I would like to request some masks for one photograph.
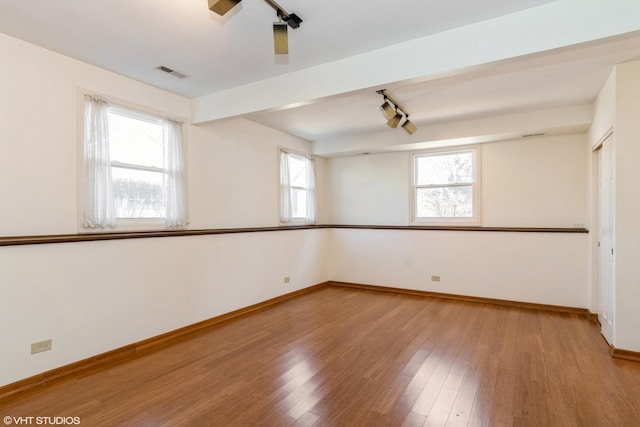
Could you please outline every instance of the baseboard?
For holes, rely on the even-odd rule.
[[[13,396],[22,395],[34,390],[40,386],[70,379],[76,376],[87,374],[119,363],[133,359],[203,333],[224,322],[252,313],[263,310],[293,298],[327,286],[330,282],[324,282],[258,303],[156,336],[103,353],[85,359],[0,387],[0,401]]]
[[[331,286],[342,287],[403,294],[443,299],[488,304],[518,308],[522,308],[579,315],[587,318],[591,318],[591,314],[589,310],[585,308],[580,308],[560,306],[525,302],[497,299],[434,292],[382,286],[361,284],[344,282],[331,281],[327,283]]]
[[[614,346],[610,346],[610,353],[613,358],[620,359],[637,362],[640,362],[640,352],[638,352],[627,350],[615,348]]]

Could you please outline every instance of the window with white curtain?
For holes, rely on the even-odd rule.
[[[181,122],[123,106],[111,104],[107,100],[85,95],[84,158],[84,216],[83,227],[87,229],[166,228],[184,228],[188,223],[188,219],[184,171],[184,161]]]
[[[280,180],[281,192],[280,197],[281,205],[280,212],[281,222],[285,224],[292,223],[298,223],[313,224],[317,222],[316,193],[314,162],[312,158],[308,156],[281,150],[280,153]]]

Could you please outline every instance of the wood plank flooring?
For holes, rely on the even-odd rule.
[[[82,375],[0,402],[0,417],[80,417],[82,426],[496,426],[539,426],[632,427],[640,425],[640,363],[612,359],[596,325],[579,316],[464,302],[333,287],[324,287],[266,310],[227,322],[206,333],[167,348],[94,373]]]

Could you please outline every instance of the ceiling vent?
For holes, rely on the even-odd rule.
[[[530,134],[526,134],[520,136],[523,138],[527,138],[538,137],[545,136],[545,133],[534,133]]]
[[[161,65],[155,68],[166,73],[182,79],[187,77],[187,75],[168,67]]]

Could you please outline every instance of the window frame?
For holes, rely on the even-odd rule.
[[[415,225],[454,226],[481,226],[481,148],[478,144],[472,146],[452,147],[421,151],[412,153],[410,160],[411,164],[410,185],[410,224]],[[419,188],[441,188],[465,186],[472,186],[472,207],[473,215],[470,217],[417,217],[417,193]],[[472,153],[473,181],[469,183],[460,183],[429,185],[420,185],[416,184],[418,167],[417,163],[419,158],[437,156],[461,154],[462,153]]]
[[[97,233],[109,233],[143,231],[156,231],[169,230],[165,218],[117,218],[115,227],[94,229],[84,227],[83,221],[84,215],[84,179],[85,173],[84,153],[85,101],[85,96],[99,96],[109,102],[112,108],[126,112],[126,116],[140,120],[144,120],[159,123],[165,118],[173,118],[186,124],[189,121],[185,118],[111,96],[101,94],[97,92],[78,87],[76,99],[76,129],[77,163],[77,227],[78,233],[86,234]],[[186,126],[182,126],[182,147],[184,160],[183,171],[186,192],[188,188],[188,175],[187,171],[188,163],[188,147]],[[164,172],[165,168],[148,167],[132,164],[110,161],[111,166],[158,172]]]
[[[284,147],[278,147],[278,211],[278,221],[281,226],[294,225],[307,225],[310,218],[308,211],[306,217],[293,217],[287,222],[282,221],[282,178],[281,171],[282,171],[280,163],[282,160],[282,155],[284,152],[288,156],[296,157],[310,161],[311,165],[315,168],[313,155],[294,150]],[[289,189],[304,190],[307,198],[312,190],[308,187],[303,187],[291,185]],[[317,197],[315,202],[317,206]],[[315,173],[314,169],[313,173]]]

